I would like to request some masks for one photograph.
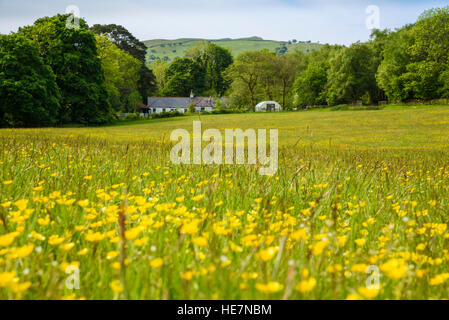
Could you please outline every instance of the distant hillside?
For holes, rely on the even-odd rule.
[[[265,48],[274,52],[278,52],[282,53],[298,49],[306,53],[321,48],[322,44],[314,43],[307,41],[297,41],[295,44],[294,41],[283,41],[265,40],[259,37],[251,37],[247,38],[233,39],[228,38],[220,39],[214,39],[184,38],[173,40],[158,39],[143,41],[148,48],[147,53],[147,63],[150,63],[158,59],[170,61],[178,57],[184,57],[185,51],[190,47],[194,46],[196,42],[204,41],[208,41],[230,49],[233,55],[236,56],[243,52],[253,50],[261,50]]]

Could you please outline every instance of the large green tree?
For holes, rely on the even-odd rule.
[[[142,99],[138,90],[139,72],[141,66],[141,62],[126,52],[118,48],[110,39],[105,36],[96,35],[97,48],[102,64],[105,76],[105,82],[109,97],[109,102],[115,111],[123,111],[127,112],[134,111]]]
[[[299,51],[294,52],[296,53],[289,53],[282,55],[276,56],[275,63],[275,79],[278,81],[280,89],[281,104],[283,109],[286,109],[286,104],[287,98],[290,94],[292,88],[294,84],[297,73],[302,71],[305,67],[306,63],[306,58],[304,54]]]
[[[374,50],[370,44],[357,42],[353,44],[348,48],[344,48],[334,52],[333,56],[330,59],[330,67],[328,71],[328,85],[327,100],[328,104],[332,105],[340,103],[354,103],[360,99],[365,103],[371,103],[376,98],[378,90],[375,77],[376,69]]]
[[[99,35],[105,35],[115,43],[117,47],[125,51],[140,61],[141,61],[141,67],[139,71],[139,77],[138,88],[143,101],[145,101],[147,97],[154,93],[157,89],[154,75],[150,69],[146,65],[146,54],[147,48],[145,44],[138,39],[124,27],[120,25],[112,24],[105,25],[95,24],[90,28],[93,32]]]
[[[238,103],[240,107],[249,107],[249,109],[254,110],[259,95],[258,92],[260,89],[259,85],[261,81],[261,72],[263,71],[266,60],[264,58],[266,55],[267,50],[263,50],[259,51],[248,51],[241,54],[237,57],[235,61],[226,71],[226,76],[232,81],[231,100],[234,103]]]
[[[177,58],[169,66],[165,73],[165,79],[166,83],[162,93],[166,96],[175,96],[184,97],[189,96],[192,90],[196,94],[204,91],[204,74],[201,70],[201,68],[198,63],[188,58]]]
[[[68,28],[65,24],[71,15],[57,15],[52,17],[45,17],[37,20],[33,25],[18,29],[20,33],[31,39],[36,44],[45,63],[50,66],[56,77],[56,81],[61,92],[61,105],[60,120],[65,123],[70,122],[96,124],[109,122],[112,118],[112,110],[109,104],[104,75],[98,53],[94,34],[90,31],[84,19],[79,19],[79,28]]]
[[[449,7],[433,9],[424,12],[419,18],[417,22],[411,30],[411,34],[413,41],[409,49],[411,58],[411,62],[407,67],[407,74],[405,77],[407,80],[406,88],[414,93],[414,97],[426,99],[438,98],[440,95],[440,89],[443,85],[440,81],[440,76],[446,69],[449,56]]]
[[[169,64],[167,61],[161,60],[155,60],[151,65],[151,69],[152,71],[155,76],[157,87],[157,95],[162,95],[162,93],[165,87],[166,82],[165,75],[167,68],[168,70]]]
[[[9,35],[0,35],[0,126],[43,126],[56,124],[59,111],[59,90],[56,84],[54,75],[50,67],[45,65],[43,59],[39,56],[39,51],[36,45],[22,35],[16,34]]]
[[[407,66],[410,62],[409,48],[413,41],[413,39],[410,31],[413,26],[409,25],[402,28],[396,32],[390,33],[387,38],[382,52],[383,58],[377,70],[376,77],[379,87],[383,89],[388,99],[393,102],[400,101],[413,97],[410,86],[407,86],[407,74],[406,76]]]
[[[209,42],[198,42],[196,45],[186,51],[186,57],[193,59],[200,67],[204,75],[204,94],[209,95],[220,96],[224,95],[230,84],[224,76],[224,72],[228,66],[233,63],[233,58],[231,53],[228,49]]]
[[[296,80],[294,85],[296,96],[295,104],[302,107],[307,106],[326,105],[326,98],[327,72],[329,68],[329,63],[326,61],[313,61],[308,64],[307,68]]]
[[[330,67],[329,59],[335,52],[343,47],[336,45],[327,45],[329,44],[323,46],[320,50],[313,51],[305,57],[306,66],[299,71],[293,86],[293,90],[295,94],[294,105],[302,107],[308,106],[325,105],[327,98],[327,87],[328,79],[327,74]]]

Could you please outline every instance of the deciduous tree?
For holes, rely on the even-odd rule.
[[[56,81],[61,93],[61,111],[59,115],[62,122],[68,122],[96,124],[110,122],[112,118],[111,108],[108,99],[104,75],[96,45],[95,37],[84,20],[80,19],[78,28],[68,28],[65,23],[71,15],[57,15],[52,17],[45,17],[37,20],[33,25],[18,29],[19,33],[31,39],[37,46],[45,64],[51,67],[56,77]]]
[[[56,124],[60,107],[59,102],[59,90],[56,84],[56,79],[51,68],[45,65],[43,59],[40,57],[38,48],[34,43],[22,35],[16,34],[9,35],[0,35],[0,126],[44,126]]]

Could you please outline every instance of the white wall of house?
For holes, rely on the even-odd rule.
[[[186,109],[184,108],[173,108],[175,107],[159,108],[160,107],[154,108],[150,107],[150,113],[154,113],[171,112],[176,111],[184,113]]]
[[[195,107],[195,111],[197,112],[201,112],[208,111],[208,112],[213,111],[213,107]]]

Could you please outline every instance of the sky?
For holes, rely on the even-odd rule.
[[[124,1],[104,0],[37,0],[0,0],[0,33],[5,34],[16,31],[21,26],[30,25],[39,17],[65,13],[68,6],[76,6],[79,10],[79,15],[86,20],[89,25],[114,23],[122,25],[141,40],[160,39],[195,38],[217,39],[222,38],[237,38],[255,36],[278,41],[296,39],[302,41],[349,45],[354,42],[367,40],[373,27],[394,29],[409,23],[414,23],[424,10],[447,5],[447,1],[432,0],[428,1],[406,0],[256,0],[133,0]]]

